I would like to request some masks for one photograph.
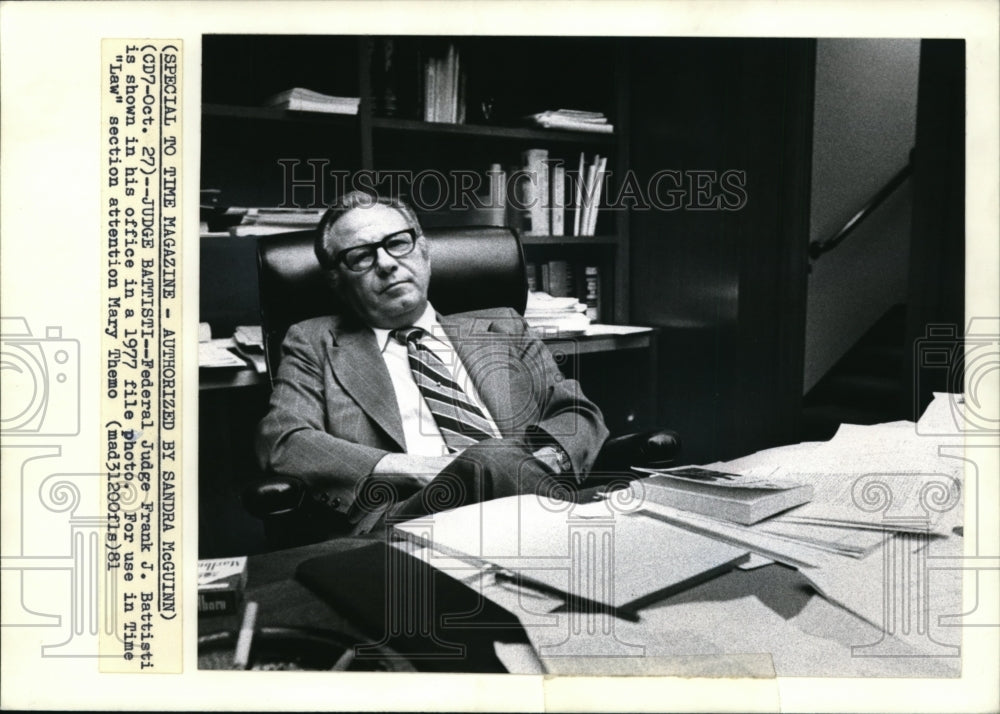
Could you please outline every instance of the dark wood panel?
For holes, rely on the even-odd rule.
[[[661,191],[650,198],[650,205],[631,213],[631,312],[634,322],[664,327],[660,352],[660,418],[664,425],[680,430],[684,438],[686,460],[721,459],[794,438],[801,382],[811,146],[812,86],[815,42],[808,40],[638,40],[631,45],[632,84],[630,157],[639,186],[646,187],[659,175]]]

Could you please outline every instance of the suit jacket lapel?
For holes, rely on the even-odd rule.
[[[511,362],[510,338],[492,331],[493,322],[482,318],[472,319],[438,315],[438,320],[453,345],[481,399],[503,435],[510,435],[513,416],[509,366]]]
[[[381,426],[398,445],[401,450],[405,450],[405,439],[394,389],[374,335],[370,329],[364,328],[335,333],[330,355],[333,376],[369,417]]]

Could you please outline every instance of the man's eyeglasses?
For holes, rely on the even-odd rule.
[[[342,263],[347,269],[353,272],[366,272],[374,266],[377,258],[377,251],[380,247],[385,250],[387,254],[395,258],[400,258],[412,253],[418,237],[415,230],[410,228],[389,235],[378,242],[357,246],[340,251],[334,256],[334,265]]]

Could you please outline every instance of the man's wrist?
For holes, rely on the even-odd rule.
[[[562,447],[556,444],[541,446],[532,453],[533,457],[541,462],[555,474],[560,474],[572,472],[572,464],[568,455]]]

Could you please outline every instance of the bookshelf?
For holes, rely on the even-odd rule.
[[[627,70],[623,43],[615,38],[274,36],[270,37],[211,35],[203,38],[203,135],[202,188],[220,188],[224,204],[252,206],[285,205],[316,206],[332,199],[357,172],[405,171],[411,175],[430,170],[446,175],[469,170],[484,175],[495,164],[510,172],[520,166],[525,151],[542,149],[568,172],[576,172],[580,154],[607,156],[606,196],[628,166]],[[566,210],[564,236],[521,234],[527,261],[537,264],[551,260],[567,260],[579,274],[576,294],[583,299],[583,268],[597,266],[601,285],[601,323],[628,324],[629,211],[599,209],[594,236],[572,235],[572,210]],[[428,58],[443,55],[451,46],[458,52],[465,77],[462,85],[465,123],[424,122],[421,86]],[[328,94],[362,98],[357,116],[295,112],[263,106],[268,96],[296,85]],[[603,113],[614,126],[613,134],[534,127],[523,118],[538,111],[577,107]],[[417,209],[429,225],[449,222],[449,206],[426,215]],[[288,176],[288,161],[297,162],[294,176]],[[317,177],[313,172],[317,161],[326,175]]]

